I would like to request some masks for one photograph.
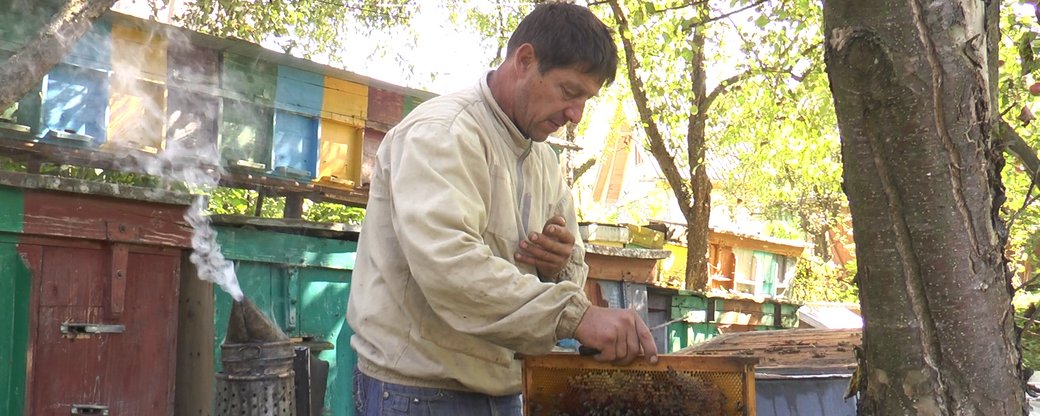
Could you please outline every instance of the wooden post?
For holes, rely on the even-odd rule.
[[[287,195],[285,207],[283,213],[284,218],[289,219],[298,219],[302,217],[303,205],[304,198],[299,195]]]

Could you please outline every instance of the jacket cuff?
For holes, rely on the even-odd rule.
[[[586,312],[591,305],[591,302],[586,297],[579,293],[571,297],[562,312],[560,321],[556,329],[556,340],[573,338],[577,327]]]

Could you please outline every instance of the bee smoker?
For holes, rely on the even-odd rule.
[[[230,313],[226,338],[221,346],[221,360],[224,370],[216,375],[216,416],[297,416],[293,367],[294,351],[289,338],[246,297],[242,300],[234,302]]]

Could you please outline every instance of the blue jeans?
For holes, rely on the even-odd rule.
[[[497,396],[443,389],[416,387],[384,382],[366,375],[355,368],[354,375],[354,403],[356,416],[390,416],[394,415],[427,416],[518,416],[522,415],[520,395]]]

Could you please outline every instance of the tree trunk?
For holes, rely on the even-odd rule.
[[[691,112],[689,116],[687,136],[687,147],[690,170],[692,199],[690,203],[690,209],[684,212],[688,225],[687,244],[688,248],[685,289],[693,291],[701,291],[707,289],[708,277],[708,231],[711,207],[711,184],[707,174],[705,156],[707,110],[706,71],[704,62],[706,25],[698,25],[691,28],[692,57],[689,67],[692,91],[691,98]],[[709,8],[707,2],[701,2],[695,6],[698,12],[700,22],[709,19]]]
[[[1021,415],[1025,413],[1023,384],[1012,316],[1010,276],[1003,253],[1007,233],[998,212],[1004,198],[1000,175],[1004,159],[990,136],[996,118],[992,108],[992,59],[987,24],[994,24],[982,2],[959,0],[944,2],[860,0],[824,2],[827,69],[841,134],[845,192],[849,198],[859,270],[857,276],[864,319],[863,356],[860,363],[860,415]]]
[[[117,0],[68,0],[44,27],[12,56],[0,66],[0,110],[8,107],[41,82],[45,74],[58,64],[76,42],[106,10],[110,9]]]

